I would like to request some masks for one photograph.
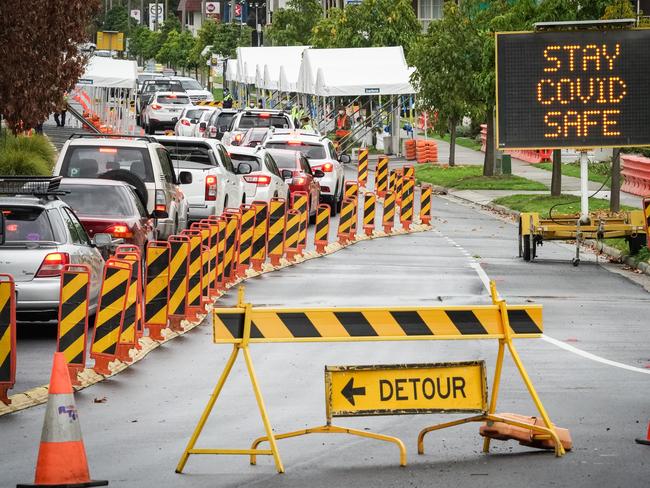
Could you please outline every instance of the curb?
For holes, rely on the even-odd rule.
[[[409,230],[401,229],[395,229],[389,234],[376,229],[371,236],[357,234],[354,240],[342,245],[335,241],[326,246],[324,254],[319,254],[315,251],[309,251],[291,261],[287,260],[283,257],[279,266],[275,267],[268,263],[264,263],[262,271],[246,270],[246,277],[239,279],[228,285],[226,290],[220,291],[219,295],[212,303],[207,305],[207,314],[199,315],[197,321],[182,320],[183,332],[177,332],[167,328],[162,330],[162,334],[166,337],[161,341],[155,341],[146,336],[139,339],[140,349],[132,349],[129,353],[134,360],[130,363],[126,363],[116,360],[108,364],[112,374],[106,375],[97,374],[92,368],[87,368],[78,375],[81,385],[73,387],[75,392],[89,387],[114,376],[141,360],[158,347],[188,332],[202,324],[205,318],[210,314],[218,299],[230,290],[248,279],[289,267],[297,265],[303,262],[333,254],[357,243],[382,238],[424,232],[432,229],[432,226],[419,223],[412,223]],[[0,416],[16,412],[45,403],[48,399],[49,385],[45,384],[20,393],[16,393],[10,396],[11,403],[6,405],[0,401]]]

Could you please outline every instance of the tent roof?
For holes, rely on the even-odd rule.
[[[232,58],[227,61],[226,74],[225,72],[226,81],[236,82],[240,80],[238,80],[238,61],[236,58]]]
[[[80,85],[86,85],[98,87],[123,88],[135,89],[137,84],[137,62],[130,60],[120,60],[96,56],[90,58],[83,75],[76,83]]]
[[[271,47],[243,47],[237,48],[237,62],[239,69],[240,76],[238,81],[249,84],[255,84],[258,67],[263,74],[266,64],[269,68],[270,75],[277,73],[279,77],[280,66],[291,67],[288,69],[298,71],[302,57],[302,53],[308,46],[275,46]],[[274,88],[270,86],[257,86],[260,88]],[[267,84],[265,79],[264,84]]]
[[[297,84],[297,91],[318,96],[347,96],[393,94],[411,94],[415,92],[409,81],[411,71],[406,63],[402,46],[390,47],[330,49],[309,49],[304,52]]]

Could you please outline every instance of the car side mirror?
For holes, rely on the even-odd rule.
[[[313,173],[316,178],[321,178],[325,176],[325,174],[322,170],[318,169],[314,169],[316,170],[313,170]]]
[[[237,169],[237,174],[243,175],[250,174],[252,171],[252,166],[248,163],[243,162],[238,164]]]
[[[105,233],[96,233],[93,239],[93,243],[96,247],[101,248],[107,248],[111,246],[113,242],[111,234]]]
[[[289,180],[293,178],[293,173],[292,171],[287,169],[283,169],[281,172],[281,175],[284,180]]]
[[[5,235],[6,227],[4,212],[0,211],[0,245],[2,245],[5,243],[5,239],[6,233]]]
[[[160,210],[156,209],[151,212],[151,218],[157,219],[161,219],[168,218],[169,214],[166,210]]]
[[[341,154],[339,157],[339,161],[344,164],[347,164],[351,162],[351,158],[349,155],[345,154]]]
[[[191,173],[187,171],[181,171],[179,175],[179,178],[180,184],[191,184],[193,180],[192,173]]]

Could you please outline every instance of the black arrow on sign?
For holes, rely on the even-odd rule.
[[[351,378],[342,390],[341,393],[354,407],[355,405],[354,395],[358,396],[366,394],[366,387],[359,387],[355,388],[353,384],[355,378]]]

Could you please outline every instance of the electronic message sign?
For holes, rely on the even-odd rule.
[[[497,119],[497,141],[499,149],[580,148],[637,146],[650,145],[650,30],[602,30],[523,33],[496,33]]]

